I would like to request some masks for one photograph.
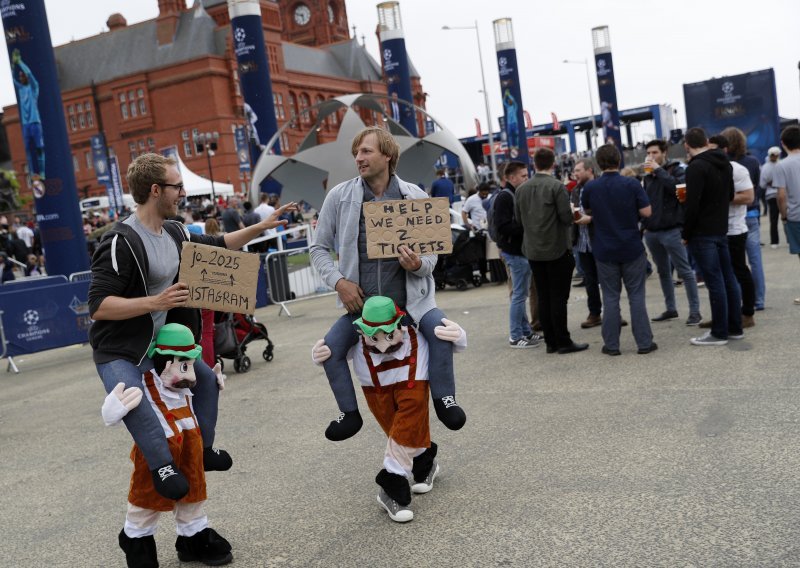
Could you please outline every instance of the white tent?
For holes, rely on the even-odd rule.
[[[184,164],[178,155],[171,155],[177,159],[187,197],[211,195],[212,191],[211,186],[211,181],[193,172]],[[214,181],[214,193],[218,196],[230,196],[234,194],[234,187],[230,184]]]

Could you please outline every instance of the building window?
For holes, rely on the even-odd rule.
[[[288,137],[286,133],[282,133],[281,136],[281,149],[285,151],[289,150],[289,142]]]
[[[147,146],[148,144],[149,151],[154,152],[155,150],[155,143],[153,138],[152,137],[148,137],[147,142]]]
[[[79,170],[79,162],[77,158],[74,154],[72,154],[72,158],[74,170],[77,173]]]
[[[70,114],[74,114],[74,105],[69,105],[68,108],[68,113]]]
[[[315,99],[315,104],[320,104],[324,102],[325,98],[321,95],[317,95]],[[328,117],[326,117],[323,122],[322,126],[324,126],[327,130],[329,127]],[[319,109],[317,112],[320,113]]]
[[[139,140],[138,143],[139,150],[143,152],[146,149],[145,142],[144,140]]]
[[[87,110],[86,115],[86,120],[89,127],[93,127],[94,126],[93,115],[91,110]]]
[[[297,116],[298,112],[297,104],[297,100],[295,94],[290,91],[289,96],[290,115],[292,119]],[[296,124],[291,127],[296,127]]]
[[[128,114],[128,108],[126,103],[121,103],[120,108],[121,108],[121,112],[123,119],[127,120],[129,115]]]
[[[69,117],[70,130],[74,131],[77,129],[76,120],[75,116],[73,115]]]
[[[189,140],[189,132],[188,130],[184,130],[181,132],[181,136],[182,140],[186,141]]]
[[[283,104],[283,99],[282,94],[276,93],[272,95],[273,97],[275,111],[275,115],[277,120],[285,120],[285,112]]]
[[[130,102],[130,115],[133,119],[134,118],[138,116],[138,111],[137,106],[135,101]]]
[[[88,151],[84,153],[84,154],[86,169],[93,169],[93,166],[92,153]]]
[[[191,143],[187,142],[184,142],[183,145],[184,156],[188,158],[192,156],[192,147]]]
[[[310,104],[310,100],[307,94],[301,93],[299,96],[299,112],[301,115],[301,122],[305,124],[310,123],[311,119],[311,112],[304,112],[309,108]]]
[[[143,98],[138,100],[138,104],[140,113],[141,115],[145,115],[146,113],[146,105],[144,100]]]
[[[78,116],[80,128],[83,129],[86,127],[85,117],[83,113],[82,113],[78,115]]]

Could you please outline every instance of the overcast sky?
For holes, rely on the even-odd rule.
[[[800,15],[799,0],[776,0],[763,4],[734,0],[673,0],[654,3],[648,0],[563,0],[546,2],[530,0],[402,0],[400,4],[408,53],[421,76],[428,99],[428,112],[460,137],[475,135],[474,119],[478,117],[485,132],[486,123],[475,30],[443,31],[441,26],[471,26],[477,21],[495,131],[502,111],[492,21],[509,16],[513,20],[524,107],[531,115],[534,123],[550,122],[550,111],[562,119],[589,115],[589,98],[585,68],[581,65],[561,63],[564,59],[593,61],[591,27],[609,25],[617,85],[618,102],[621,109],[660,103],[671,104],[678,112],[678,125],[685,125],[682,84],[772,67],[776,74],[779,110],[782,117],[800,117],[800,82],[798,72],[800,33],[796,30]],[[121,12],[130,24],[157,16],[157,0],[45,0],[54,45],[94,35],[106,29],[105,23],[110,13]],[[375,0],[347,0],[348,17],[359,38],[364,34],[369,52],[378,60],[376,35],[377,13]],[[0,47],[0,107],[15,103],[5,42]],[[638,128],[638,137],[653,137],[652,127],[644,125]],[[598,104],[593,66],[591,76],[596,113]]]

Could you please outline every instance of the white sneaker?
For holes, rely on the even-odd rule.
[[[413,511],[407,506],[403,506],[393,499],[382,489],[380,489],[377,499],[378,503],[386,510],[390,518],[395,522],[404,523],[413,520]]]
[[[771,246],[770,244],[771,249],[773,249],[773,250],[778,248],[780,246],[776,244],[772,244]]]
[[[710,331],[701,336],[690,339],[690,344],[698,346],[719,346],[726,345],[729,341],[726,339],[721,339],[713,336]]]
[[[423,481],[415,483],[411,486],[411,491],[416,494],[423,494],[432,490],[434,480],[439,473],[440,469],[437,461],[434,459],[433,465],[429,473]]]

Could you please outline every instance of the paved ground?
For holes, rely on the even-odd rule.
[[[392,523],[376,503],[374,477],[380,466],[384,440],[361,400],[366,426],[353,440],[331,443],[321,435],[336,409],[323,375],[309,360],[310,347],[337,316],[332,296],[295,304],[291,321],[272,307],[259,311],[277,345],[273,362],[260,360],[261,343],[252,343],[253,370],[230,378],[222,399],[217,441],[235,457],[233,471],[209,474],[209,514],[213,525],[233,543],[236,566],[414,567],[443,566],[799,566],[798,523],[800,519],[797,336],[800,307],[791,303],[800,293],[798,261],[785,250],[765,248],[769,305],[745,339],[721,348],[693,348],[687,341],[697,330],[677,321],[653,325],[660,350],[644,357],[636,354],[630,331],[623,330],[622,357],[602,356],[599,329],[580,330],[578,324],[586,315],[584,292],[574,288],[569,308],[574,339],[591,343],[589,352],[564,356],[545,354],[544,349],[512,350],[507,347],[507,296],[503,286],[440,293],[439,304],[468,330],[470,347],[457,358],[459,397],[469,416],[466,428],[454,434],[435,422],[432,435],[439,442],[442,473],[431,493],[414,499],[415,520],[406,526]],[[123,428],[104,428],[98,412],[104,396],[85,345],[43,353],[19,359],[20,375],[3,374],[0,401],[0,533],[0,567],[104,567],[125,566],[115,540],[123,521],[129,471],[129,437]],[[157,537],[162,567],[180,566],[174,552],[174,521],[166,516]],[[647,281],[651,316],[663,310],[657,278]],[[685,295],[679,290],[681,316],[687,315]]]

